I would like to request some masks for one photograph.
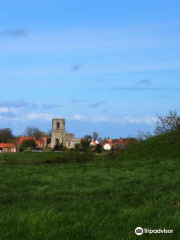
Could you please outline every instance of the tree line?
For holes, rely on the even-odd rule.
[[[37,140],[39,140],[41,137],[50,136],[50,132],[46,132],[42,131],[37,127],[29,126],[27,128],[26,126],[25,132],[24,130],[23,136],[32,136]],[[12,129],[10,128],[3,128],[5,129],[0,129],[0,143],[9,143],[13,142],[21,136],[15,136],[13,133]]]

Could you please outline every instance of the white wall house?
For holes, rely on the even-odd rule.
[[[104,150],[111,150],[112,148],[112,144],[107,143],[103,146]]]

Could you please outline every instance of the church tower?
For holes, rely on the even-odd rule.
[[[53,119],[52,121],[52,125],[51,142],[50,147],[53,148],[56,144],[57,143],[64,144],[65,142],[65,119]]]

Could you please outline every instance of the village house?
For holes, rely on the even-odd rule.
[[[104,150],[120,149],[124,149],[131,144],[132,140],[133,142],[134,144],[135,142],[135,140],[130,138],[124,138],[126,139],[121,138],[117,139],[112,139],[106,138],[100,143]],[[136,141],[137,143],[137,140]]]
[[[44,148],[48,147],[47,139],[49,138],[46,137],[42,137],[37,140],[36,141],[36,146],[39,148]]]
[[[0,143],[0,152],[16,152],[17,151],[16,146],[14,143]]]
[[[99,141],[95,140],[92,140],[90,143],[90,147],[93,147],[99,144]]]
[[[111,150],[114,145],[113,143],[106,143],[105,145],[104,143],[103,149],[106,150]]]

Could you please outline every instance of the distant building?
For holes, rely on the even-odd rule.
[[[124,149],[131,144],[133,144],[139,142],[135,139],[131,138],[126,138],[112,139],[106,138],[100,143],[102,147],[106,150],[117,149]]]
[[[105,149],[103,150],[111,150],[114,145],[113,143],[108,143],[104,144],[103,148]]]
[[[17,151],[19,151],[20,147],[23,143],[25,141],[30,140],[34,140],[36,143],[36,141],[35,137],[29,136],[20,136],[18,140],[16,142]]]
[[[99,141],[96,140],[92,140],[90,143],[90,147],[91,147],[95,146],[99,144]]]
[[[16,149],[16,145],[13,143],[0,143],[0,152],[16,152],[17,150]]]
[[[75,138],[74,134],[66,132],[65,127],[65,119],[61,119],[57,118],[59,119],[53,119],[52,121],[52,125],[51,140],[50,147],[53,148],[57,144],[64,144],[62,145],[70,149],[75,147],[75,144],[80,143],[81,139],[77,138]]]
[[[48,138],[46,137],[43,137],[39,138],[37,141],[36,139],[36,143],[37,147],[41,148],[45,148],[48,147],[48,143],[47,142]]]
[[[31,136],[20,136],[20,137],[17,142],[20,146],[24,141],[31,140],[35,140],[36,141],[35,137]]]

